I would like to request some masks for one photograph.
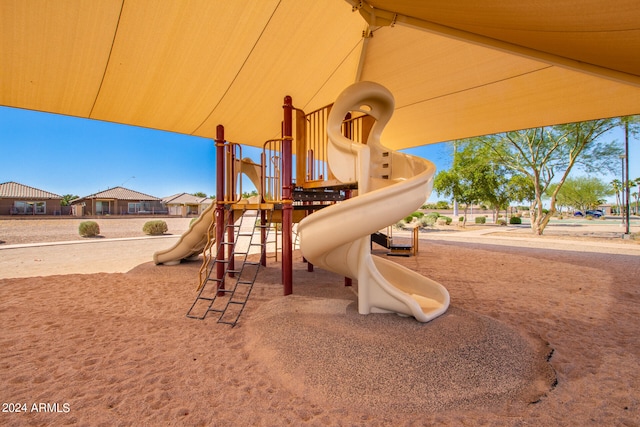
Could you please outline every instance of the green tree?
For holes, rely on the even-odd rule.
[[[564,206],[573,208],[577,210],[585,210],[595,208],[604,201],[606,197],[610,196],[614,193],[611,186],[596,177],[583,177],[568,178],[557,192],[556,199],[557,206]],[[557,184],[552,184],[547,190],[547,194],[552,194],[556,191]]]
[[[521,203],[526,202],[532,202],[535,198],[535,189],[532,181],[526,176],[522,174],[513,174],[509,180],[509,186],[511,198],[511,202],[517,202]]]
[[[446,201],[442,201],[438,200],[436,204],[436,209],[445,210],[449,209],[449,203]],[[639,186],[640,184],[640,179],[639,181]]]
[[[247,199],[253,196],[257,196],[258,195],[258,191],[256,190],[254,190],[250,192],[246,192],[246,191],[242,193],[242,198]]]
[[[634,180],[635,186],[637,186],[638,191],[637,191],[631,194],[635,199],[635,214],[637,215],[639,214],[640,194],[640,177],[639,177]]]
[[[61,202],[61,206],[69,206],[71,200],[78,198],[80,196],[70,194],[66,194],[62,196]]]
[[[617,179],[613,179],[610,184],[612,192],[613,193],[615,194],[616,202],[616,208],[619,214],[621,211],[621,197],[622,185],[621,181]]]
[[[485,157],[482,156],[477,152],[481,147],[471,141],[467,141],[455,157],[452,166],[449,170],[443,171],[437,174],[434,180],[434,188],[438,194],[455,200],[464,205],[464,211],[465,221],[467,215],[468,207],[476,203],[487,200],[488,196],[487,189],[487,183],[494,179],[493,172]]]
[[[506,167],[527,177],[533,183],[534,195],[530,209],[532,232],[540,236],[555,212],[557,195],[571,171],[575,167],[589,172],[596,171],[611,170],[621,151],[616,141],[604,141],[603,135],[620,124],[620,120],[612,119],[597,120],[556,126],[521,130],[477,138],[491,149],[496,159]],[[550,209],[544,209],[543,198],[547,193],[550,198]],[[553,191],[547,191],[553,183],[558,184]]]
[[[206,193],[202,192],[196,192],[191,194],[196,197],[207,198],[207,197]]]
[[[464,213],[466,220],[467,208],[470,204],[482,202],[489,205],[497,213],[504,208],[505,212],[512,201],[521,201],[533,198],[532,187],[522,175],[508,169],[496,160],[488,146],[480,139],[470,139],[462,141],[457,141],[457,152],[451,169],[440,173],[434,182],[434,187],[438,193],[449,196],[466,205]]]

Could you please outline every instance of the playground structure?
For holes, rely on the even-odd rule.
[[[392,226],[388,226],[387,229],[386,234],[380,231],[375,232],[371,234],[371,244],[375,243],[390,250],[386,255],[393,256],[415,256],[418,252],[419,240],[418,236],[419,228],[415,227],[412,229],[411,244],[401,244],[394,242]]]
[[[225,141],[223,125],[218,125],[216,139],[216,202],[192,224],[174,247],[153,254],[155,263],[171,264],[203,254],[198,295],[186,316],[202,319],[214,311],[218,316],[218,322],[235,325],[248,299],[260,265],[266,265],[266,241],[271,224],[277,224],[281,231],[283,294],[288,295],[293,292],[292,274],[293,224],[297,223],[301,250],[311,272],[316,265],[345,276],[345,285],[351,285],[351,279],[358,279],[358,309],[361,314],[391,312],[413,317],[422,322],[427,322],[444,313],[449,306],[449,294],[442,285],[388,260],[371,255],[371,235],[418,209],[427,198],[431,190],[435,167],[432,163],[423,159],[389,150],[380,143],[380,136],[394,109],[393,96],[383,87],[371,82],[361,82],[347,88],[334,104],[308,114],[294,107],[290,97],[285,97],[283,108],[282,138],[265,142],[260,165],[242,158],[240,145]],[[259,191],[259,201],[252,203],[242,200],[241,174],[247,174]],[[248,253],[260,252],[259,262],[249,260]],[[253,218],[253,224],[242,226],[244,218]],[[293,156],[295,148],[295,186]]]

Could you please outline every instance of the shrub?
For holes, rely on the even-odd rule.
[[[414,217],[410,215],[410,216],[405,217],[404,220],[405,223],[410,223],[412,222]]]
[[[522,224],[522,222],[521,218],[515,216],[511,216],[513,217],[510,217],[509,222],[511,224]]]
[[[498,219],[495,223],[501,226],[505,226],[507,225],[506,220],[502,219]]]
[[[406,229],[406,224],[405,222],[401,220],[402,221],[398,221],[395,225],[396,228],[401,230]]]
[[[411,216],[416,218],[419,219],[423,217],[425,213],[417,211],[413,213],[412,212]]]
[[[486,222],[486,217],[482,216],[480,216],[475,218],[475,223],[478,224],[485,224]]]
[[[100,229],[98,224],[94,221],[85,221],[80,223],[79,228],[79,232],[80,236],[85,237],[94,237],[100,234]]]
[[[437,224],[440,225],[450,225],[452,221],[452,218],[447,216],[439,216],[437,219]]]
[[[149,221],[144,224],[143,228],[143,232],[148,235],[160,235],[168,231],[168,227],[165,221],[159,220],[152,220],[154,221]]]
[[[436,222],[436,218],[427,215],[419,220],[419,222],[420,226],[424,228],[428,227],[432,227],[435,223]]]

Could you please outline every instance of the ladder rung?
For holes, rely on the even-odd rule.
[[[203,320],[209,312],[219,313],[218,322],[235,326],[246,305],[257,276],[257,271],[253,274],[247,274],[248,280],[240,280],[240,276],[244,273],[244,266],[255,266],[260,267],[260,262],[246,261],[251,248],[261,248],[262,256],[273,257],[265,254],[266,242],[255,242],[256,230],[264,231],[268,234],[272,228],[270,215],[264,225],[258,221],[248,220],[254,223],[243,226],[243,219],[251,216],[243,214],[238,223],[223,225],[228,230],[233,229],[236,237],[233,242],[220,242],[219,248],[226,247],[231,248],[229,258],[224,260],[223,252],[218,251],[217,255],[213,255],[212,250],[214,242],[208,245],[203,254],[207,264],[208,275],[204,282],[213,281],[221,285],[226,281],[224,277],[220,279],[212,278],[216,263],[226,264],[224,276],[239,274],[232,289],[217,289],[213,293],[214,297],[206,297],[198,296],[196,301],[201,300],[210,302],[209,307],[202,316],[191,315],[191,310],[187,313],[187,317]],[[249,238],[246,251],[235,251],[239,237]],[[224,308],[213,308],[217,297],[226,297],[223,303]],[[235,313],[230,308],[232,304],[240,307]],[[240,262],[239,267],[230,268],[232,262]],[[224,320],[225,317],[233,318],[233,321]],[[218,259],[219,255],[223,259]]]
[[[187,314],[186,317],[194,319],[203,320],[204,318],[204,316],[198,316]]]

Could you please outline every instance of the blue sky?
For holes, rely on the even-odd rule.
[[[158,197],[162,197],[183,192],[204,192],[209,195],[215,192],[214,156],[215,147],[211,140],[190,136],[78,118],[10,108],[0,108],[0,137],[2,141],[2,167],[0,171],[0,182],[13,181],[62,195],[69,194],[84,196],[121,185],[131,189]]]
[[[10,108],[0,107],[0,127],[1,153],[0,182],[14,181],[61,195],[68,194],[84,196],[121,185],[131,189],[158,197],[163,197],[182,192],[192,193],[200,191],[212,196],[215,192],[215,149],[213,141],[208,139],[78,118]],[[451,150],[447,144],[434,144],[403,151],[429,159],[441,170],[449,168],[451,163]],[[640,141],[632,140],[630,144],[630,178],[640,177]],[[259,160],[259,149],[243,149],[243,155]],[[623,142],[623,136],[620,131],[611,137]],[[434,201],[441,199],[434,192],[429,200]],[[614,177],[601,177],[610,181]]]

